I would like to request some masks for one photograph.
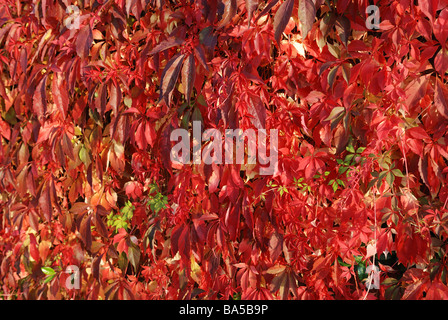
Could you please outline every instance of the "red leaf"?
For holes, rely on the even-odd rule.
[[[439,74],[444,75],[448,70],[448,48],[446,49],[441,49],[437,54],[434,60],[434,66],[436,70]]]
[[[270,1],[260,13],[256,18],[256,21],[261,17],[266,14],[277,4],[279,0],[270,0]]]
[[[228,231],[230,240],[233,241],[236,239],[240,218],[240,204],[239,206],[240,201],[238,201],[238,203],[234,205],[228,205],[228,208],[225,215],[225,223],[227,230]]]
[[[438,280],[430,283],[428,290],[427,288],[427,293],[425,299],[428,300],[447,300],[448,298],[448,287],[444,284]]]
[[[155,47],[150,51],[149,55],[153,55],[159,52],[166,50],[175,46],[178,46],[184,43],[184,40],[179,38],[171,37],[161,42]]]
[[[435,87],[434,102],[434,103],[436,107],[439,112],[443,117],[448,118],[448,90],[444,84],[438,79],[436,79]]]
[[[98,112],[101,116],[104,116],[105,110],[106,112],[107,94],[107,87],[104,83],[99,86],[98,95],[95,101],[95,106]]]
[[[217,30],[223,27],[228,24],[235,15],[237,11],[237,0],[223,0],[224,4],[224,13],[223,13],[221,21],[220,21],[217,26]]]
[[[182,84],[184,92],[185,97],[188,105],[190,102],[193,86],[196,74],[195,65],[195,61],[194,56],[193,54],[189,54],[189,55],[185,60],[183,64],[182,71]]]
[[[179,238],[183,230],[184,226],[184,225],[181,224],[174,227],[171,232],[171,253],[174,257],[179,250]]]
[[[39,121],[42,121],[45,116],[45,114],[47,110],[47,104],[46,85],[47,75],[45,75],[41,80],[37,86],[33,96],[33,108],[34,112],[38,115]]]
[[[139,123],[135,133],[135,142],[140,150],[145,150],[147,146],[147,142],[145,134],[145,127],[144,123]]]
[[[316,174],[317,170],[316,166],[315,168],[315,164],[314,160],[311,160],[307,166],[305,170],[305,178],[308,179],[312,179],[312,177]]]
[[[39,206],[40,206],[45,217],[47,221],[51,221],[52,212],[52,208],[50,190],[48,186],[44,185],[39,198]]]
[[[66,89],[66,84],[62,76],[58,73],[59,74],[54,74],[52,84],[52,94],[54,102],[59,111],[64,119],[66,118],[67,114],[69,101],[67,87]]]
[[[109,102],[115,115],[119,114],[118,113],[118,109],[121,103],[122,97],[122,93],[119,85],[118,84],[116,85],[113,83],[111,83],[110,90],[110,97]]]
[[[419,158],[418,167],[422,181],[430,188],[429,182],[428,179],[428,160],[426,155],[422,156],[424,157]]]
[[[120,228],[118,231],[118,234],[115,235],[113,239],[113,242],[114,244],[119,242],[128,235],[128,234],[124,228]]]
[[[426,77],[418,77],[418,78],[411,80],[411,81],[405,90],[406,92],[407,98],[405,104],[409,108],[411,109],[415,107],[415,106],[424,96],[426,94],[428,81]]]
[[[410,137],[417,139],[431,139],[430,137],[424,129],[420,127],[414,127],[407,130],[407,132]]]
[[[343,16],[339,16],[336,21],[336,22],[335,26],[341,39],[347,47],[349,36],[350,36],[351,26],[350,20],[347,17]],[[312,22],[310,17],[309,20],[311,23],[311,27],[314,22],[313,18]],[[302,35],[304,34],[303,31],[303,23],[302,26]],[[315,9],[314,4],[313,4],[313,9],[314,7]],[[312,3],[314,2],[311,0]]]
[[[65,132],[62,136],[62,148],[65,154],[70,157],[73,161],[75,161],[75,157],[73,151],[73,147],[72,143],[70,139],[66,133]]]
[[[201,64],[204,68],[204,69],[208,70],[208,66],[206,61],[204,49],[203,50],[202,46],[196,46],[194,49],[194,53],[196,57]]]
[[[429,237],[425,238],[425,234],[416,232],[410,223],[403,222],[398,223],[397,230],[397,256],[400,262],[405,266],[409,264],[418,263],[422,263],[427,260],[426,256],[430,241]]]
[[[415,139],[408,139],[407,142],[406,141],[408,147],[415,153],[421,157],[423,156],[423,143],[421,140]]]
[[[79,230],[80,235],[83,242],[87,250],[90,251],[91,249],[92,241],[91,226],[91,222],[92,216],[89,214],[85,214],[81,222]]]
[[[167,64],[163,72],[161,77],[160,100],[164,100],[168,106],[170,103],[170,95],[173,90],[178,78],[184,58],[184,54],[178,54],[171,59]]]
[[[126,0],[126,9],[125,7],[127,16],[129,16],[131,12],[134,14],[134,11],[136,6],[137,0]],[[137,16],[136,17],[137,19]]]
[[[104,237],[104,238],[108,238],[108,230],[98,211],[95,214],[95,225],[96,229],[100,235]]]
[[[208,189],[209,193],[214,193],[217,189],[220,179],[220,168],[214,163],[212,163],[212,172],[209,178],[208,182],[209,184]]]
[[[35,261],[39,261],[40,257],[39,252],[37,248],[37,244],[36,239],[34,234],[31,234],[29,235],[30,239],[30,244],[29,248],[31,256]]]
[[[442,52],[444,48],[448,50],[447,42],[448,34],[448,8],[444,8],[440,13],[439,16],[434,23],[434,31],[433,31],[435,36],[442,46]],[[429,3],[432,1],[428,0],[427,2]],[[436,10],[437,8],[433,9]]]
[[[88,56],[89,54],[90,48],[93,42],[93,35],[92,30],[90,26],[90,24],[86,24],[85,26],[81,28],[78,34],[76,41],[76,48],[78,56],[82,59]]]
[[[302,38],[305,39],[309,32],[312,28],[316,15],[316,11],[315,6],[313,0],[299,0],[299,19],[302,25],[301,30],[302,34]],[[342,24],[345,32],[346,31],[348,30],[345,30],[347,26],[347,22],[339,19],[337,20],[344,23]],[[348,38],[348,34],[345,34],[345,37]],[[348,27],[350,23],[348,21]]]
[[[334,135],[334,139],[333,141],[336,148],[336,154],[339,154],[344,151],[348,142],[349,138],[349,130],[346,129],[343,124],[339,124],[335,131]]]
[[[249,113],[254,117],[250,119],[252,120],[251,121],[256,128],[259,129],[264,129],[266,126],[266,109],[260,97],[255,95],[250,94],[252,95],[251,96],[248,100],[248,109]]]
[[[0,132],[3,137],[8,140],[10,140],[11,134],[10,127],[7,122],[3,121],[0,117]]]
[[[422,294],[424,287],[422,281],[423,280],[417,280],[417,281],[407,286],[405,291],[402,297],[403,300],[420,300],[422,296]]]
[[[181,234],[180,235],[178,244],[179,250],[179,252],[182,257],[184,261],[189,261],[190,257],[190,227],[188,226],[184,226]]]
[[[145,131],[145,135],[147,143],[152,147],[153,147],[156,139],[157,134],[156,134],[154,126],[148,121],[146,123]]]
[[[25,47],[21,49],[20,56],[20,63],[22,70],[23,73],[26,73],[27,65],[27,51]]]
[[[269,251],[272,261],[276,261],[277,259],[281,253],[283,248],[283,236],[277,232],[274,232],[271,237],[270,241],[269,242]]]
[[[124,238],[120,240],[117,247],[117,251],[120,253],[125,252],[127,254],[128,254],[128,250],[129,246],[128,245],[127,240],[128,239]]]
[[[275,33],[274,37],[278,44],[280,43],[280,39],[282,34],[286,27],[292,14],[293,9],[294,5],[294,0],[286,0],[286,1],[282,3],[282,4],[277,11],[274,17],[274,33]]]
[[[83,213],[86,212],[89,207],[90,206],[86,203],[82,202],[75,202],[70,209],[70,213],[71,212],[75,214],[79,214],[78,215]]]
[[[251,19],[253,15],[253,12],[257,9],[258,5],[258,0],[246,0],[245,3],[248,16],[248,25],[250,26]]]
[[[418,3],[420,7],[420,10],[429,18],[431,22],[434,22],[435,15],[437,10],[439,0],[419,0]]]

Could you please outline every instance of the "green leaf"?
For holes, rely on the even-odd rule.
[[[338,185],[336,181],[333,181],[332,186],[333,191],[336,192],[338,188]]]
[[[346,156],[344,160],[344,164],[345,164],[349,165],[352,160],[353,160],[354,156],[354,154],[350,154]]]
[[[356,151],[357,154],[359,154],[363,152],[366,148],[367,147],[359,147]]]
[[[388,171],[381,171],[383,172],[379,173],[378,179],[381,180],[387,175]]]
[[[346,148],[347,151],[351,153],[355,153],[355,150],[352,144],[349,144]]]
[[[56,275],[57,274],[52,274],[54,275],[47,276],[43,282],[43,284],[45,284],[51,281]]]
[[[191,112],[186,112],[186,113],[182,118],[181,123],[181,127],[185,129],[189,129],[188,128],[190,121],[190,116]]]
[[[17,122],[15,109],[14,107],[10,107],[6,113],[5,112],[4,118],[6,121],[12,125],[15,125]]]
[[[49,275],[54,275],[56,274],[55,270],[49,267],[41,267],[41,270],[44,274]]]
[[[138,268],[141,254],[139,249],[136,246],[132,245],[128,248],[128,257],[129,261],[134,268],[134,270],[138,270],[136,269]]]
[[[89,163],[90,165],[90,158],[87,150],[83,145],[80,149],[78,155],[80,160],[87,166]]]
[[[380,188],[382,186],[383,180],[381,179],[377,179],[377,188]]]
[[[193,121],[201,121],[201,123],[203,122],[203,118],[199,108],[195,107],[193,110],[193,111],[191,119]]]
[[[380,161],[379,164],[381,167],[387,170],[391,169],[390,168],[390,167],[386,162]]]
[[[178,109],[177,111],[179,116],[181,116],[184,112],[187,106],[188,106],[190,105],[186,102],[184,102]]]
[[[376,177],[374,180],[373,178],[370,182],[369,180],[368,187],[366,188],[370,189],[372,188],[376,181],[377,183],[378,179]]]
[[[386,181],[390,187],[392,187],[394,182],[395,177],[394,176],[391,172],[388,172],[386,177]]]
[[[128,260],[125,252],[121,252],[121,253],[118,258],[118,265],[120,269],[121,269],[124,273],[126,269],[128,264]]]
[[[359,279],[362,280],[368,277],[367,273],[366,272],[366,268],[364,263],[361,263],[357,265],[357,271],[356,269]]]
[[[398,283],[398,280],[394,278],[387,278],[380,284],[383,285],[388,286]]]
[[[360,256],[354,256],[356,264],[358,264],[362,263],[363,256],[362,258],[361,254]]]
[[[395,174],[395,176],[404,178],[406,176],[398,169],[393,169],[392,172],[394,176]]]
[[[343,261],[339,256],[337,259],[338,262],[341,266],[350,267],[351,265],[347,263],[343,262]]]

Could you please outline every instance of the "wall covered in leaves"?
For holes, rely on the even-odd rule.
[[[195,1],[131,0],[65,0],[19,1],[0,0],[0,295],[6,299],[448,299],[447,279],[448,199],[448,85],[448,0],[337,0],[199,0]],[[278,130],[278,158],[273,175],[260,175],[260,164],[173,163],[171,133],[180,127],[191,132],[195,120],[205,129]],[[367,28],[368,6],[375,4],[380,22],[378,28]],[[79,286],[67,285],[68,266],[79,268]],[[378,286],[371,286],[373,273],[379,274]]]

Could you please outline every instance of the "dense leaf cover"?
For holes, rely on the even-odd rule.
[[[337,0],[225,0],[169,1],[157,0],[24,1],[0,0],[0,219],[0,294],[7,299],[422,299],[448,299],[447,277],[448,203],[448,85],[448,0]],[[259,175],[259,164],[172,164],[170,134],[176,127],[191,130],[193,121],[201,121],[204,129],[278,129],[278,161],[274,175]],[[366,29],[367,5],[377,4],[381,23],[379,29]],[[66,287],[66,267],[75,265],[81,272],[80,289]],[[368,287],[372,264],[380,271],[380,289]],[[69,19],[78,19],[79,28],[69,28]],[[73,17],[70,5],[79,7],[79,16]]]

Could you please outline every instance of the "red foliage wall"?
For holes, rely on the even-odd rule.
[[[160,0],[22,1],[0,0],[0,218],[0,294],[7,299],[437,299],[448,298],[446,248],[448,232],[447,140],[448,118],[448,1],[386,0],[372,1],[379,9],[380,29],[366,29],[368,0],[290,0],[164,1]],[[170,134],[176,127],[191,130],[192,121],[201,121],[203,128],[278,129],[278,167],[273,175],[259,175],[259,165],[201,164],[172,165]],[[67,285],[67,266],[80,268],[79,287]],[[374,264],[379,270],[381,286],[369,288],[370,273]]]

